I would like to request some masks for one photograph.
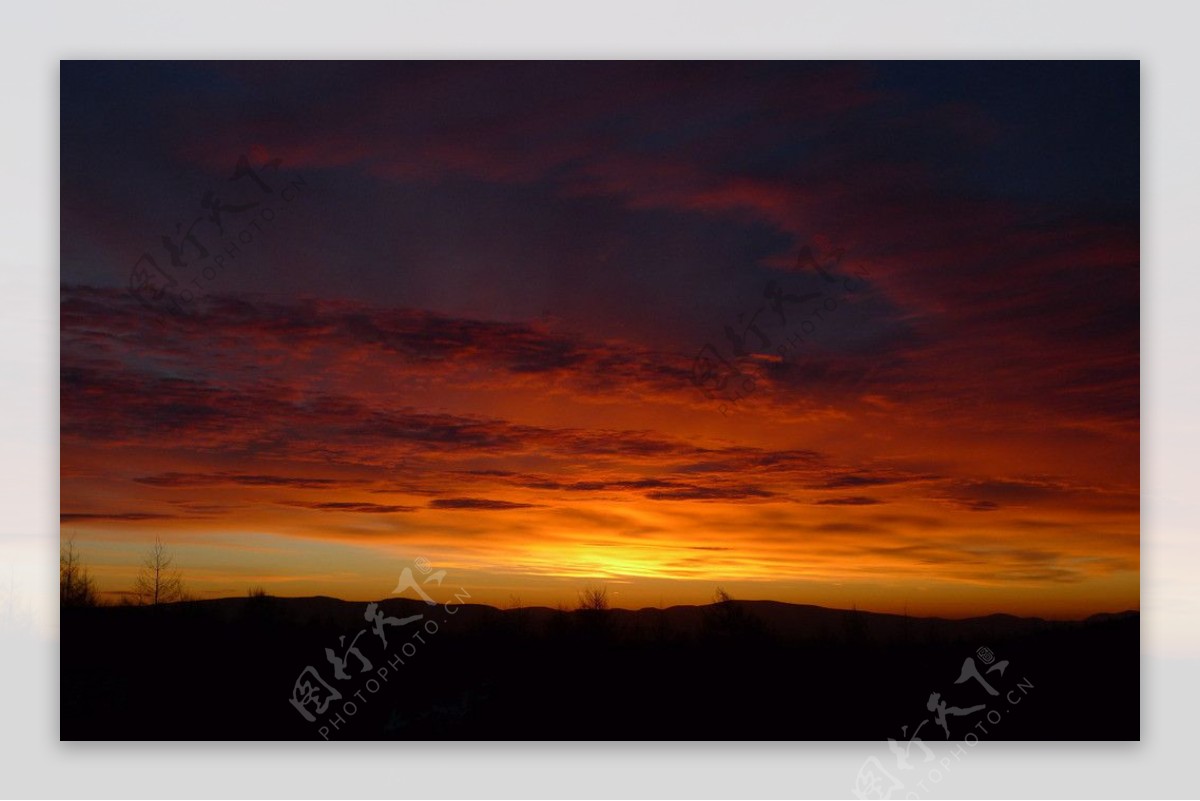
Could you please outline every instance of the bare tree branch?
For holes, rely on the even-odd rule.
[[[160,537],[156,537],[155,544],[147,554],[135,580],[134,593],[142,604],[156,605],[184,600],[185,596],[182,577],[179,571],[172,568],[173,558],[162,543]]]

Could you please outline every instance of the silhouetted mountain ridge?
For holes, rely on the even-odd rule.
[[[926,716],[931,691],[941,692],[958,704],[1006,703],[1019,682],[1032,697],[1004,713],[1003,727],[989,727],[989,739],[1137,739],[1139,732],[1139,614],[1135,611],[1098,614],[1075,622],[997,614],[961,619],[927,618],[772,601],[742,601],[639,609],[569,610],[541,606],[503,609],[471,602],[465,591],[442,587],[433,593],[439,604],[392,596],[373,603],[321,596],[294,598],[259,595],[150,606],[64,608],[61,615],[62,739],[145,739],[150,719],[159,739],[631,739],[716,740],[885,739]],[[959,680],[966,660],[1003,661],[1005,672],[987,675],[1000,696]],[[307,720],[289,700],[328,687],[341,695],[317,720]],[[1103,670],[1088,670],[1086,657],[1103,653]],[[372,613],[383,611],[386,630],[377,630]]]
[[[597,612],[533,606],[502,609],[486,604],[458,603],[451,599],[432,607],[417,599],[391,597],[374,601],[388,615],[405,617],[421,613],[458,628],[498,627],[543,630],[558,624],[575,624],[583,617],[599,615],[610,634],[632,637],[666,631],[678,636],[694,636],[717,617],[736,611],[740,625],[765,635],[786,640],[840,640],[850,636],[888,643],[915,640],[955,641],[1073,629],[1125,620],[1138,620],[1138,610],[1093,614],[1081,620],[1052,620],[1001,613],[963,618],[923,617],[766,600],[735,600],[719,603],[633,609],[613,608]],[[322,595],[302,597],[235,597],[190,601],[175,605],[199,613],[215,613],[230,620],[266,611],[297,624],[313,623],[359,625],[368,601],[348,601]],[[116,607],[138,615],[138,608]]]

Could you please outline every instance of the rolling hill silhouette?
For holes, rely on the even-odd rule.
[[[284,598],[262,596],[189,602],[156,607],[106,607],[62,610],[61,735],[63,740],[446,739],[596,740],[885,740],[928,720],[921,732],[924,740],[960,739],[969,731],[998,740],[1130,740],[1139,738],[1139,615],[1133,610],[1068,622],[999,614],[958,620],[923,618],[766,601],[731,601],[703,606],[567,611],[537,606],[504,610],[477,604],[430,605],[394,597],[371,605],[326,597]],[[945,731],[926,705],[933,691],[959,707],[981,704],[1004,719],[982,735],[974,718],[948,718]],[[963,677],[970,659],[980,678]]]

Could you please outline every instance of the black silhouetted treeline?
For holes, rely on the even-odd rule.
[[[389,644],[384,650],[364,614],[367,604],[327,598],[276,598],[260,593],[247,597],[141,607],[63,608],[61,620],[61,738],[67,740],[447,739],[524,740],[897,740],[931,715],[925,704],[933,691],[957,706],[994,703],[1004,719],[983,733],[971,725],[982,718],[949,718],[952,740],[972,731],[983,740],[1134,740],[1139,738],[1139,615],[1132,611],[1068,623],[1000,615],[953,621],[762,601],[735,601],[644,610],[519,608],[504,610],[469,603],[433,606],[397,597],[379,602],[378,612],[395,621],[422,614],[420,621],[383,628]],[[307,666],[343,695],[310,721],[290,701]],[[985,675],[1000,695],[989,700],[975,681],[955,684],[967,658],[985,669],[981,646],[1007,667]],[[932,719],[920,732],[926,742],[946,739]],[[345,680],[336,679],[326,648],[344,661]],[[345,651],[355,641],[372,669]],[[1004,698],[1021,683],[1015,707]]]

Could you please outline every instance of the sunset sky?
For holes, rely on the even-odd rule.
[[[719,584],[735,597],[956,617],[997,612],[1067,618],[1139,607],[1139,72],[1137,62],[62,63],[61,72],[61,525],[110,599],[129,589],[145,549],[160,535],[198,598],[237,596],[258,585],[277,595],[383,599],[415,557],[425,557],[480,603],[573,606],[580,588],[603,584],[616,607],[708,603]],[[734,403],[694,380],[707,345],[736,367],[748,394]],[[172,278],[183,312],[149,295]],[[725,330],[746,334],[739,359]],[[180,248],[174,265],[163,236]]]

